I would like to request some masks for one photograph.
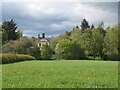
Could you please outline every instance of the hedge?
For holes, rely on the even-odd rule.
[[[31,60],[35,60],[35,58],[33,56],[21,54],[12,54],[6,53],[2,53],[1,55],[0,53],[0,58],[2,58],[2,64],[10,63],[22,61]]]

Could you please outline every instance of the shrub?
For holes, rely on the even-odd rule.
[[[8,42],[2,46],[2,52],[5,53],[10,53],[25,54],[30,55],[36,58],[36,59],[40,59],[40,50],[38,46],[37,45],[36,40],[32,39],[34,38],[29,38],[25,36],[23,37],[22,37],[18,40],[13,40],[15,41],[12,40]]]
[[[51,58],[52,60],[56,60],[57,58],[57,57],[54,53]]]
[[[21,54],[15,54],[3,53],[5,54],[0,54],[0,58],[2,58],[2,64],[10,63],[22,61],[29,60],[35,60],[35,58],[33,56]]]
[[[118,59],[118,54],[114,53],[108,55],[108,60],[116,61],[120,61]]]
[[[59,60],[60,59],[70,60],[74,60],[85,59],[86,58],[85,55],[84,51],[82,50],[80,46],[77,42],[72,41],[65,39],[67,40],[63,40],[59,42],[58,43],[56,46],[56,52]]]
[[[102,60],[102,58],[100,57],[95,57],[95,58],[92,56],[88,56],[87,59],[90,60]]]
[[[41,58],[46,60],[49,59],[47,60],[51,59],[52,55],[53,55],[53,51],[49,45],[45,44],[43,44],[41,50]]]
[[[41,52],[39,47],[35,46],[30,49],[28,54],[34,57],[38,60],[41,59]]]

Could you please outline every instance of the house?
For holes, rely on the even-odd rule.
[[[42,33],[42,37],[41,38],[39,33],[38,38],[38,47],[42,47],[43,44],[48,44],[49,46],[49,41],[46,37],[45,39],[45,33]]]

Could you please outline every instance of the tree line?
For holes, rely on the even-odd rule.
[[[65,32],[64,34],[59,34],[61,35],[49,38],[48,38],[50,42],[50,45],[43,45],[41,51],[37,45],[38,39],[34,37],[32,37],[22,36],[23,32],[19,30],[17,30],[17,25],[13,19],[9,21],[4,21],[1,26],[0,33],[2,36],[2,42],[3,46],[2,47],[3,51],[1,52],[6,53],[10,53],[27,54],[31,55],[38,59],[89,59],[90,56],[95,58],[98,57],[99,57],[104,60],[118,60],[118,25],[111,27],[104,28],[104,24],[103,22],[101,23],[96,27],[92,24],[93,25],[89,25],[88,21],[85,19],[83,19],[79,26],[74,27],[70,32],[70,30]]]
[[[73,41],[79,44],[79,48],[80,46],[82,50],[83,50],[87,60],[89,56],[95,57],[93,58],[99,57],[104,60],[118,60],[119,56],[118,58],[118,25],[116,25],[112,27],[110,27],[104,28],[104,24],[103,22],[101,23],[96,27],[92,24],[91,27],[86,19],[82,19],[84,20],[81,22],[80,26],[77,26],[70,31],[71,32],[66,31],[66,33],[60,35],[52,38],[51,41],[51,46],[54,50],[56,48],[54,48],[58,43],[59,41],[67,39],[68,40]],[[68,54],[67,52],[66,55]],[[62,47],[61,49],[63,49]],[[80,56],[80,53],[79,54]]]

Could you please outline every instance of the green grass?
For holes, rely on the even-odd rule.
[[[2,81],[2,87],[5,88],[117,88],[118,86],[118,62],[116,61],[95,61],[89,60],[91,61],[75,60],[58,60],[54,61],[26,61],[17,63],[7,64],[2,65],[2,76],[3,74]]]
[[[2,65],[0,65],[0,90],[2,89]]]

